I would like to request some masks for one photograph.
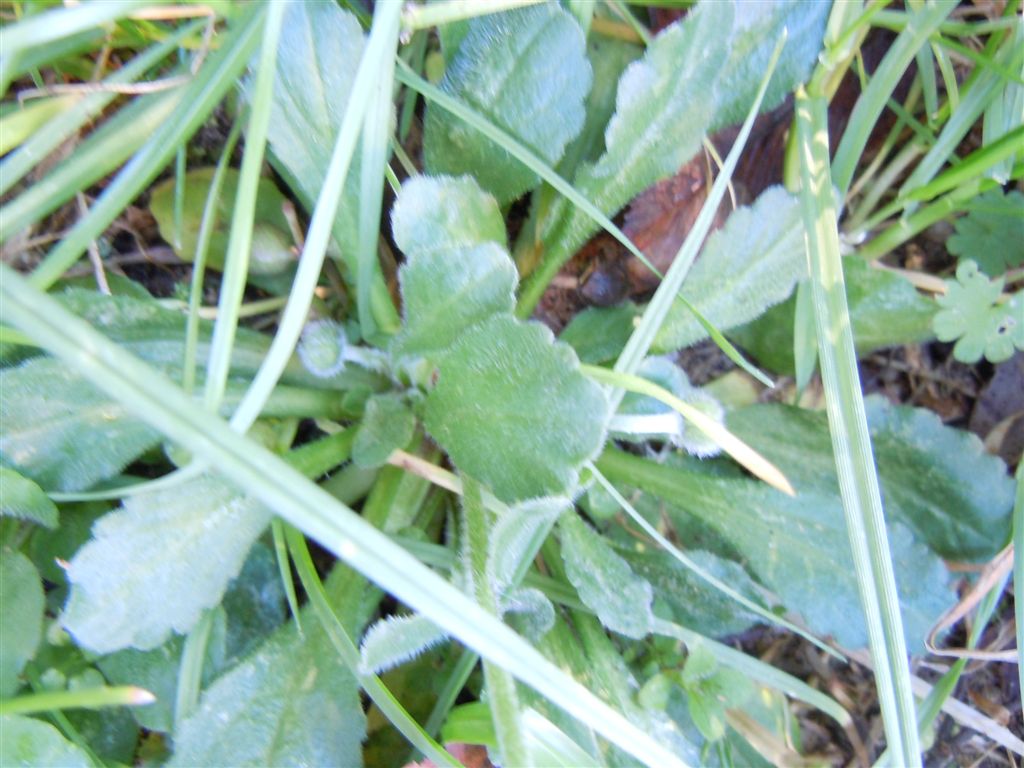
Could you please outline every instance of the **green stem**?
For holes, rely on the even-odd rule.
[[[100,687],[84,689],[38,692],[0,701],[0,715],[22,715],[68,709],[95,709],[120,706],[137,706],[151,704],[156,700],[153,694],[146,690],[135,686],[123,686],[119,687]]]
[[[514,680],[511,675],[499,666],[485,660],[483,665],[489,703],[503,764],[526,767],[532,765],[527,747]],[[484,506],[480,483],[467,475],[462,475],[463,487],[463,508],[465,532],[466,559],[470,568],[474,594],[481,607],[500,619],[498,599],[487,576],[488,545],[491,526],[490,514]]]
[[[402,28],[409,32],[495,13],[539,3],[545,0],[448,0],[427,5],[408,3],[402,18]]]

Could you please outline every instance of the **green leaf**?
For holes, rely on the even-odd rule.
[[[515,582],[516,573],[524,561],[532,560],[533,549],[542,543],[538,538],[545,536],[559,515],[572,505],[567,497],[551,497],[527,501],[508,508],[501,513],[491,531],[488,544],[487,573],[492,589],[499,595]]]
[[[713,326],[722,331],[752,320],[790,295],[796,283],[806,272],[803,229],[798,200],[780,187],[771,187],[760,195],[753,205],[735,210],[722,228],[709,237],[700,256],[684,282],[683,293]],[[654,342],[654,350],[660,352],[674,351],[691,345],[707,337],[707,332],[688,308],[676,301],[672,307]]]
[[[159,434],[129,413],[122,405],[107,398],[72,369],[53,359],[41,358],[28,361],[20,366],[0,371],[0,421],[4,426],[0,441],[0,453],[6,463],[47,490],[70,491],[82,490],[117,474],[132,460],[159,442]]]
[[[239,494],[233,486],[216,477],[204,476],[169,489],[130,497],[122,508],[102,517],[94,527],[92,540],[76,554],[67,572],[73,589],[62,621],[80,645],[103,654],[129,646],[146,650],[162,644],[171,632],[187,633],[205,610],[219,604],[230,580],[237,575],[254,540],[270,521],[271,513],[258,502]]]
[[[48,528],[53,529],[57,527],[59,514],[56,506],[38,485],[15,471],[5,467],[0,467],[0,516],[8,516],[33,522]]]
[[[424,419],[426,429],[460,469],[487,485],[501,500],[510,501],[560,493],[575,486],[580,466],[602,447],[608,407],[602,389],[581,374],[576,356],[566,344],[554,343],[550,331],[536,323],[520,323],[510,316],[497,315],[463,333],[439,363],[436,386],[427,397]]]
[[[956,341],[953,354],[960,362],[975,363],[983,356],[991,362],[996,363],[1009,359],[1014,354],[1014,348],[1024,349],[1024,299],[1019,292],[1004,304],[997,304],[1004,282],[1002,278],[990,282],[973,261],[965,260],[957,267],[956,280],[946,280],[947,293],[936,298],[941,310],[934,316],[933,327],[937,338],[942,341]]]
[[[1013,484],[1001,459],[986,453],[980,440],[971,433],[943,425],[940,419],[929,410],[892,405],[882,397],[865,398],[867,418],[888,518],[904,522],[937,553],[947,560],[984,562],[995,556],[1005,544],[1010,534],[1010,512],[1013,501]],[[758,405],[729,413],[728,426],[736,435],[757,445],[759,451],[783,470],[798,490],[834,488],[837,481],[831,454],[826,414],[779,405]]]
[[[361,644],[361,666],[366,672],[381,673],[401,665],[446,640],[449,636],[435,624],[422,616],[413,614],[404,616],[392,616],[377,622],[368,629]]]
[[[404,448],[408,445],[414,434],[416,423],[415,417],[404,401],[403,396],[396,394],[373,395],[367,402],[363,419],[358,428],[352,450],[352,456],[356,465],[366,468],[382,466],[394,450]]]
[[[788,608],[801,613],[813,631],[833,635],[847,647],[862,647],[867,641],[853,566],[838,493],[834,487],[828,490],[798,485],[797,497],[790,497],[749,479],[730,479],[658,464],[618,452],[607,451],[598,462],[598,468],[613,481],[624,482],[663,499],[669,520],[685,529],[691,516],[714,530],[738,553],[743,563],[760,582],[777,594]],[[912,652],[923,650],[923,640],[932,624],[953,600],[943,562],[899,521],[890,523],[889,535],[908,645]]]
[[[897,275],[875,267],[858,258],[848,258],[842,263],[855,345],[858,355],[865,355],[879,348],[923,341],[933,336],[931,327],[936,308],[934,302],[917,292],[908,281]],[[733,329],[728,335],[752,354],[763,365],[782,374],[794,372],[793,345],[795,298],[791,298],[781,304],[771,308],[752,323]]]
[[[511,134],[551,165],[557,164],[567,145],[582,129],[585,117],[584,102],[591,85],[591,66],[586,56],[584,35],[573,17],[554,4],[545,4],[474,19],[448,64],[440,87]],[[424,122],[424,160],[429,173],[471,174],[504,205],[539,183],[539,178],[501,148],[447,111],[428,104]]]
[[[603,538],[580,519],[578,515],[572,514],[563,517],[559,525],[566,574],[577,590],[582,601],[595,612],[605,627],[631,638],[640,639],[651,632],[653,621],[652,609],[653,591],[649,583],[635,574],[625,560],[615,552]]]
[[[175,736],[175,752],[168,766],[179,768],[203,765],[259,766],[276,765],[361,766],[361,742],[365,733],[365,721],[355,680],[342,664],[322,629],[307,617],[303,624],[307,636],[300,635],[293,622],[270,637],[254,654],[212,684],[204,693],[196,711],[182,723]]]
[[[0,742],[0,765],[33,767],[52,766],[56,768],[92,768],[93,764],[88,755],[78,747],[65,739],[55,727],[36,719],[15,715],[2,715],[0,719],[0,731],[4,735]]]
[[[1024,194],[1014,189],[1005,193],[998,187],[969,202],[966,215],[956,220],[955,225],[956,233],[948,238],[946,245],[949,252],[962,260],[971,259],[990,277],[998,277],[1007,270],[1024,264]]]
[[[174,177],[150,189],[150,210],[156,220],[162,238],[169,243],[182,261],[190,263],[195,259],[199,231],[215,168],[199,168],[185,174],[183,186],[184,202],[179,234],[175,232],[174,204],[177,181]],[[283,213],[285,198],[270,179],[260,178],[257,186],[254,223],[254,237],[249,270],[251,274],[277,274],[295,259],[290,249],[291,243],[289,224]],[[216,209],[216,226],[211,235],[208,265],[222,271],[227,247],[231,218],[238,187],[239,171],[226,168]]]
[[[521,587],[507,591],[500,601],[500,611],[509,623],[521,634],[534,641],[545,635],[553,627],[555,620],[555,609],[550,600],[538,589]]]
[[[308,210],[312,210],[323,186],[337,132],[344,116],[365,42],[359,23],[354,16],[331,3],[290,3],[285,14],[278,46],[276,78],[268,130],[268,143],[276,166]],[[333,229],[334,240],[342,250],[351,273],[355,274],[354,245],[357,241],[358,194],[359,188],[358,151],[345,181],[345,192]]]
[[[408,256],[467,248],[485,243],[495,243],[503,247],[507,244],[504,220],[493,196],[482,190],[471,177],[429,176],[416,176],[404,182],[392,211],[393,236],[397,245]]]
[[[574,348],[581,362],[597,365],[614,360],[625,346],[634,328],[633,321],[640,313],[637,307],[631,302],[627,302],[610,308],[590,307],[575,315],[566,328],[560,333],[559,339]]]
[[[18,688],[18,676],[27,662],[34,657],[41,639],[44,607],[44,597],[41,579],[35,567],[29,559],[19,552],[4,552],[0,562],[0,637],[0,698],[7,698],[13,695]],[[8,737],[5,730],[2,741],[6,741]],[[9,765],[6,761],[0,760],[0,764]]]

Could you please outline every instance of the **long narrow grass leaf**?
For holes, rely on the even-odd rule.
[[[677,757],[540,654],[533,646],[352,511],[274,454],[242,436],[195,404],[167,379],[102,336],[5,265],[0,265],[0,319],[30,334],[43,347],[77,369],[100,389],[109,393],[172,440],[217,465],[218,471],[387,591],[523,682],[638,760],[659,768],[685,765]]]
[[[875,666],[879,698],[889,745],[902,766],[921,765],[921,757],[907,653],[882,505],[862,396],[844,286],[838,235],[838,218],[829,168],[826,104],[823,98],[811,99],[800,88],[797,99],[797,130],[801,175],[801,195],[822,373],[831,435],[850,542]]]

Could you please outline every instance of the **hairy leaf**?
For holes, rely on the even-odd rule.
[[[380,673],[401,665],[447,639],[447,634],[434,623],[419,615],[392,616],[377,622],[368,629],[361,644],[361,666],[366,672]]]
[[[128,463],[159,442],[159,434],[136,417],[130,416],[123,406],[108,398],[72,369],[52,358],[31,359],[20,366],[0,371],[0,423],[4,424],[0,438],[0,454],[6,463],[47,490],[74,491],[85,489],[120,472]]]
[[[884,398],[873,396],[864,400],[887,516],[905,523],[936,552],[947,560],[983,562],[994,556],[1005,544],[1009,535],[1014,486],[1001,460],[986,453],[980,440],[972,433],[944,426],[938,417],[927,410],[891,405]],[[836,479],[827,421],[824,413],[777,405],[757,405],[730,413],[728,426],[736,435],[757,445],[759,451],[783,470],[799,492],[807,488],[826,489],[835,487]]]
[[[486,243],[494,243],[504,247],[506,240],[504,220],[493,196],[485,191],[469,176],[454,177],[448,176],[416,176],[404,182],[392,211],[392,225],[395,242],[407,256],[466,248]]]
[[[513,584],[516,571],[525,560],[531,559],[531,547],[539,546],[542,541],[536,541],[541,535],[545,536],[559,515],[571,506],[569,499],[564,497],[551,497],[527,501],[508,508],[500,515],[491,532],[488,544],[487,570],[492,589],[499,594]]]
[[[258,502],[239,494],[235,488],[217,477],[204,476],[173,488],[129,497],[122,508],[102,517],[94,527],[92,540],[76,554],[67,571],[73,588],[64,615],[64,624],[80,645],[101,653],[128,647],[147,649],[161,645],[171,632],[186,633],[206,609],[219,604],[230,580],[237,575],[254,540],[270,521],[271,513]]]
[[[639,639],[651,632],[653,621],[652,609],[653,589],[648,582],[634,573],[628,564],[603,538],[576,515],[566,515],[559,523],[563,557],[568,578],[576,588],[582,601],[595,612],[605,627],[631,638]]]
[[[352,456],[356,465],[363,467],[377,467],[383,465],[394,450],[406,447],[412,438],[416,424],[415,418],[401,396],[396,394],[382,394],[373,396],[367,401],[363,419],[358,428],[352,450]]]
[[[878,269],[858,258],[846,258],[843,265],[851,325],[858,354],[864,355],[883,347],[921,342],[932,337],[932,319],[936,310],[935,303],[916,291],[908,281],[892,273]],[[770,309],[753,322],[730,331],[728,336],[745,348],[765,367],[781,373],[794,372],[793,339],[795,296]]]
[[[365,717],[360,704],[357,684],[312,616],[302,622],[307,634],[301,636],[293,623],[273,634],[257,651],[206,689],[198,707],[175,733],[174,756],[168,765],[175,768],[205,765],[260,766],[272,765],[361,766],[361,742],[365,733]]]
[[[29,521],[51,529],[57,528],[59,512],[56,506],[37,484],[11,469],[0,466],[0,516],[8,516]]]
[[[581,374],[577,359],[569,346],[554,342],[550,331],[537,323],[520,323],[506,315],[498,315],[466,331],[439,363],[436,387],[428,395],[423,423],[434,438],[449,454],[458,468],[488,485],[501,500],[510,501],[560,493],[575,485],[580,465],[601,448],[608,407],[602,389]]]
[[[553,627],[555,620],[555,610],[550,600],[539,589],[519,587],[508,591],[501,600],[501,612],[509,623],[521,634],[530,639],[535,641],[547,633]]]
[[[13,695],[18,688],[18,676],[27,662],[34,657],[41,638],[44,606],[44,597],[41,579],[35,567],[29,559],[19,552],[4,552],[0,562],[0,643],[0,697],[7,698]],[[1,741],[8,739],[6,733]],[[3,765],[10,764],[0,760]]]
[[[184,178],[184,203],[179,234],[175,232],[174,203],[177,181],[174,177],[150,189],[150,210],[156,220],[162,238],[170,244],[180,259],[190,263],[195,259],[199,232],[214,172],[214,168],[200,168],[188,172]],[[251,274],[275,274],[283,270],[295,258],[290,250],[291,242],[289,226],[283,212],[285,198],[269,178],[260,178],[258,182],[254,223],[254,237],[249,270]],[[207,264],[215,269],[222,269],[227,248],[233,208],[238,186],[239,171],[226,168],[216,209],[216,226],[211,235]]]
[[[969,202],[966,215],[956,220],[955,226],[956,232],[946,242],[948,251],[964,260],[971,259],[990,277],[998,277],[1010,268],[1024,265],[1024,194],[1014,189],[1005,193],[997,187]]]
[[[723,228],[710,235],[701,255],[684,283],[683,292],[711,324],[722,331],[752,320],[790,295],[796,282],[806,273],[803,233],[798,200],[780,187],[771,187],[760,195],[753,205],[734,210]],[[655,340],[654,349],[660,352],[675,351],[708,337],[707,333],[690,310],[677,301],[670,310]]]
[[[585,38],[574,18],[555,4],[545,4],[508,12],[488,15],[472,20],[453,57],[449,62],[440,88],[464,102],[521,141],[551,165],[557,164],[569,142],[582,130],[585,115],[584,102],[591,85],[591,67],[585,53]],[[428,103],[424,124],[424,161],[430,173],[470,173],[502,203],[510,202],[540,181],[536,174],[480,133],[446,111]]]
[[[1014,354],[1014,348],[1024,349],[1024,296],[1019,292],[1003,304],[997,303],[1005,281],[1001,278],[991,282],[973,261],[965,260],[957,267],[956,280],[946,280],[947,293],[936,298],[941,310],[934,316],[933,325],[936,336],[942,341],[955,341],[954,356],[963,363],[975,363],[983,356],[991,362],[996,363],[1009,359]]]
[[[691,516],[713,529],[735,549],[755,577],[781,598],[787,607],[801,613],[814,631],[835,636],[844,646],[859,647],[868,642],[838,491],[798,485],[797,497],[789,497],[753,480],[718,477],[695,471],[661,465],[615,451],[604,453],[597,466],[613,480],[622,480],[663,500],[670,520],[684,527]],[[933,553],[901,523],[893,520],[888,529],[907,640],[912,653],[921,650],[930,626],[952,601],[947,572],[940,558]]]
[[[93,763],[87,754],[77,746],[64,738],[55,727],[38,719],[16,715],[0,715],[0,733],[4,734],[0,741],[0,765],[9,766],[60,766],[60,768],[92,768]]]
[[[284,17],[278,48],[276,78],[268,130],[268,143],[276,166],[308,209],[312,210],[322,188],[338,131],[345,113],[365,41],[359,24],[354,16],[331,3],[290,3]],[[345,192],[333,228],[334,239],[346,257],[355,255],[353,244],[357,242],[358,195],[359,189],[358,156],[357,151],[345,183]]]

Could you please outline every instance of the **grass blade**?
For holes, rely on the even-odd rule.
[[[922,764],[905,641],[879,489],[861,391],[845,293],[838,235],[838,219],[829,167],[826,103],[823,98],[810,99],[802,89],[798,90],[796,119],[801,175],[801,195],[822,373],[830,428],[847,526],[876,672],[879,698],[889,746],[900,765],[913,766]]]

